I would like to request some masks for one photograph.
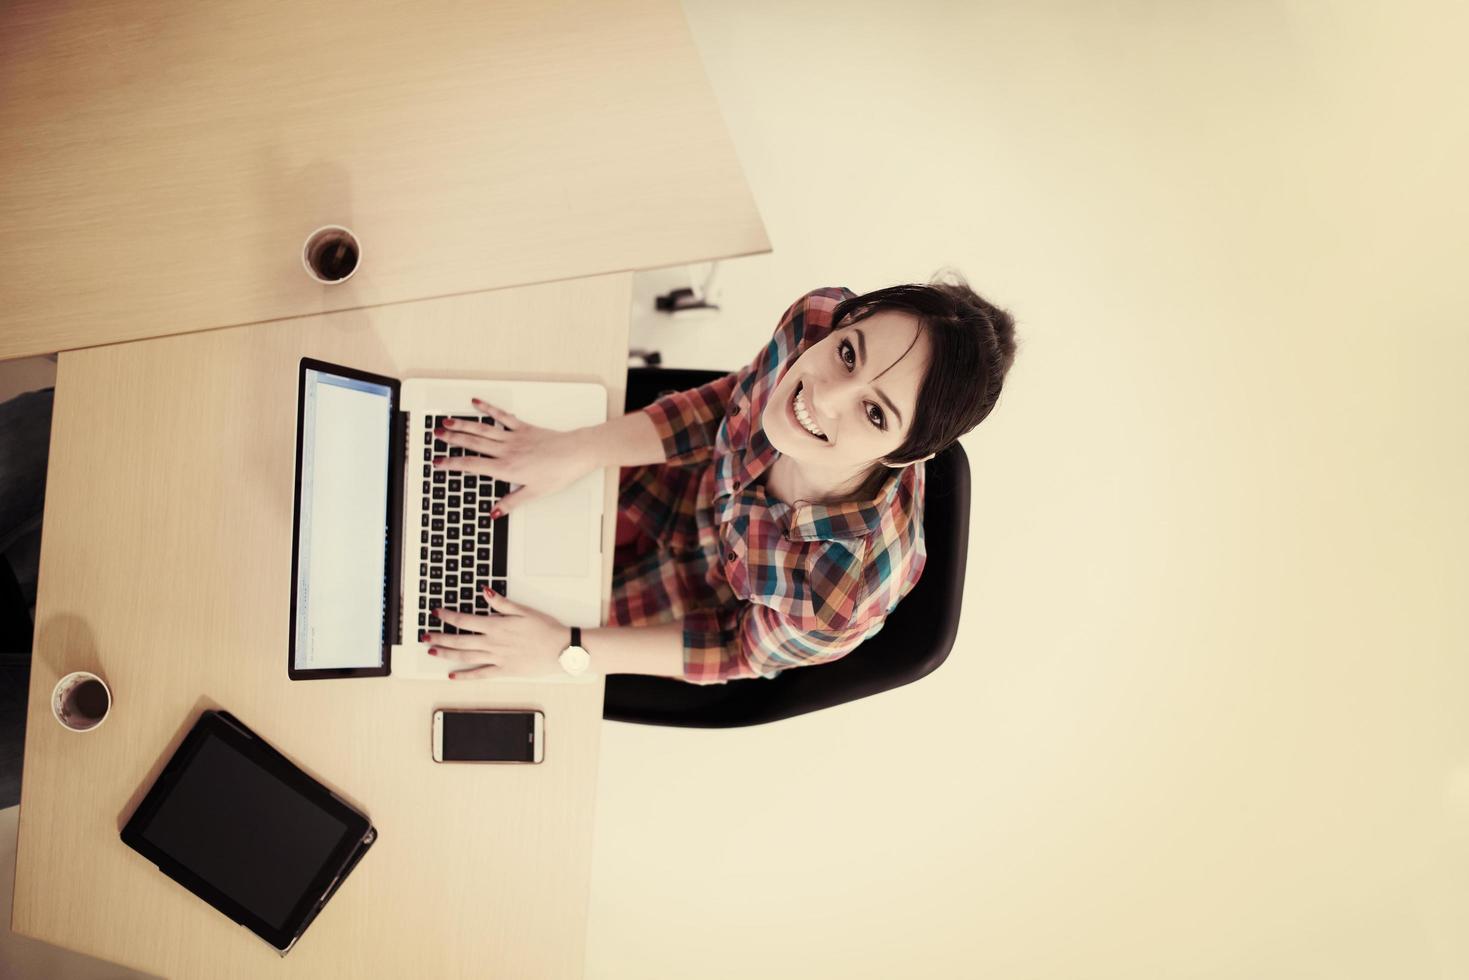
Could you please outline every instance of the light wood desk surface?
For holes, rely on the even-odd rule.
[[[286,675],[293,500],[297,361],[304,354],[397,377],[531,377],[602,382],[611,416],[623,411],[631,276],[619,274],[143,341],[61,354],[58,366],[20,817],[13,927],[19,933],[169,978],[578,977],[583,969],[602,697],[601,682],[431,682],[392,678],[292,683]],[[217,706],[231,711],[287,756],[369,813],[382,836],[286,958],[176,884],[119,841],[120,828],[201,710]],[[452,706],[532,706],[546,712],[546,760],[538,766],[435,765],[429,743],[432,710]],[[115,707],[99,730],[77,735],[58,726],[47,703],[56,680],[76,668],[96,671],[114,688]],[[609,590],[614,521],[604,531],[603,589]],[[607,512],[615,512],[616,479],[608,481]]]
[[[0,174],[0,358],[511,286],[770,251],[770,246],[677,0],[496,0],[476,3],[420,2],[109,0],[80,4],[20,0],[0,6]],[[299,255],[308,233],[327,223],[350,227],[363,243],[361,266],[349,282],[328,288],[308,278]]]

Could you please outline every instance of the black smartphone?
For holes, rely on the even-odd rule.
[[[453,709],[434,711],[432,733],[433,758],[435,762],[513,763],[539,763],[543,762],[544,716],[541,711],[529,709]]]

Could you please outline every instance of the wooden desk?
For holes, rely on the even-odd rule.
[[[394,376],[527,377],[598,381],[607,386],[609,415],[622,413],[631,277],[621,274],[66,352],[59,358],[21,807],[13,924],[17,932],[169,978],[578,977],[583,967],[602,696],[600,682],[433,682],[398,679],[291,683],[285,671],[289,608],[297,359],[305,354]],[[120,828],[201,709],[222,706],[371,815],[382,837],[286,959],[158,872],[118,839]],[[434,708],[457,705],[538,707],[546,713],[547,760],[537,767],[436,766],[428,738]],[[97,732],[77,735],[58,726],[47,704],[55,681],[72,669],[93,669],[114,687],[115,709]],[[614,522],[606,522],[603,583],[609,587]],[[617,481],[611,480],[606,504],[613,513]]]
[[[0,7],[0,173],[0,358],[504,287],[769,251],[770,246],[677,0],[513,0],[405,3],[109,0],[80,4],[19,0]],[[299,257],[308,232],[326,223],[350,226],[363,242],[362,264],[348,283],[326,287],[309,279]]]

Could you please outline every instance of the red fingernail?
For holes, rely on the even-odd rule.
[[[427,633],[421,633],[419,638],[420,642],[427,642],[429,638]]]
[[[444,427],[451,427],[454,425],[454,421],[451,419],[445,419],[443,423]]]
[[[492,510],[491,515],[490,515],[492,519],[498,519],[504,516],[503,511],[498,508]]]
[[[436,427],[434,430],[434,434],[437,436],[441,436],[445,434],[444,428],[440,427]]]
[[[430,647],[428,651],[429,655],[437,656],[438,654],[436,648]]]

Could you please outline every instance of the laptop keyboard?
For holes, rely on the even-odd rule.
[[[496,425],[488,416],[424,416],[422,467],[423,514],[419,547],[419,597],[418,622],[419,628],[451,634],[470,632],[442,622],[431,610],[438,607],[470,614],[489,614],[489,608],[483,590],[486,586],[507,597],[508,517],[492,520],[490,515],[500,498],[510,492],[510,484],[487,477],[432,467],[434,455],[463,456],[481,455],[435,438],[433,431],[445,418]]]

